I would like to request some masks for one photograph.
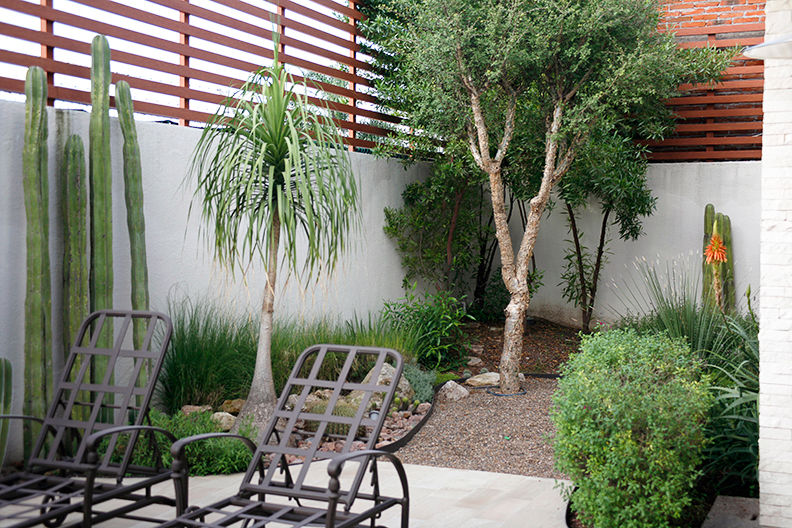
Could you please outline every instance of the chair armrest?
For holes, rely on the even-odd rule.
[[[13,419],[22,420],[31,420],[36,421],[43,424],[44,420],[40,418],[32,416],[24,415],[0,415],[0,420],[8,419],[9,420]]]
[[[185,512],[188,506],[188,462],[185,450],[187,446],[195,442],[216,438],[231,438],[240,440],[249,448],[252,454],[255,454],[257,447],[255,443],[245,436],[237,434],[220,432],[213,433],[203,433],[180,439],[173,443],[171,447],[172,463],[172,477],[174,482],[177,514],[178,517]],[[263,460],[259,460],[259,471],[262,476],[264,473]]]
[[[158,427],[142,425],[127,425],[121,426],[113,427],[96,432],[89,436],[86,441],[87,461],[90,464],[96,464],[98,460],[96,449],[97,444],[103,437],[115,434],[128,433],[139,431],[147,431],[160,433],[167,437],[172,442],[177,442],[176,437],[170,432],[164,429]]]

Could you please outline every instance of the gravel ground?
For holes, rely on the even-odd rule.
[[[491,395],[481,389],[473,389],[469,397],[456,402],[438,401],[430,419],[409,443],[396,454],[406,463],[553,478],[566,478],[553,468],[553,452],[548,436],[552,434],[553,427],[549,417],[551,398],[557,386],[556,380],[529,378],[522,384],[528,394],[519,396],[501,397]]]

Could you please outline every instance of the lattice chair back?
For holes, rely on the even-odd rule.
[[[391,349],[323,344],[309,347],[299,357],[277,403],[275,412],[264,433],[259,439],[259,445],[243,481],[240,492],[244,496],[269,493],[296,498],[325,501],[328,497],[327,488],[308,485],[305,481],[313,462],[334,457],[354,449],[373,449],[376,443],[394,396],[402,373],[403,361],[399,353]],[[349,508],[355,500],[370,460],[363,459],[348,465],[359,464],[348,486],[341,490],[341,501]],[[263,477],[257,476],[257,469],[261,461],[269,465]],[[360,375],[368,370],[369,374],[362,382],[350,381],[353,374]],[[323,441],[335,441],[332,450],[320,450]],[[303,461],[301,465],[289,468],[287,463]]]
[[[103,310],[92,313],[83,322],[65,363],[63,374],[55,388],[54,397],[28,463],[29,467],[78,471],[86,468],[86,439],[93,433],[118,425],[144,425],[154,388],[172,332],[172,323],[166,315],[154,312]],[[124,436],[110,435],[101,456],[99,474],[121,478],[130,470],[142,473],[158,472],[160,468],[140,468],[131,466],[133,450],[138,432]]]

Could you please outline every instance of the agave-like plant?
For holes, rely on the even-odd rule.
[[[272,66],[260,69],[221,107],[205,128],[196,148],[191,169],[198,186],[194,200],[200,202],[205,234],[212,240],[216,259],[233,270],[236,266],[245,267],[260,258],[266,270],[256,365],[247,401],[240,416],[261,427],[270,416],[276,400],[271,369],[271,341],[279,249],[283,249],[283,262],[303,283],[333,270],[340,254],[349,247],[349,230],[359,225],[357,187],[341,135],[326,110],[309,103],[307,86],[295,82],[278,61],[276,53]],[[305,248],[298,263],[298,242]]]

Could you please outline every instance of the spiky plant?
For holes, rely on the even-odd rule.
[[[191,172],[197,180],[195,199],[200,205],[206,235],[213,240],[214,254],[218,261],[232,269],[261,259],[266,270],[256,365],[249,395],[240,416],[253,419],[254,425],[263,425],[271,413],[275,402],[271,363],[271,339],[279,247],[283,249],[285,265],[301,280],[310,280],[333,270],[339,255],[349,244],[347,233],[357,222],[357,187],[339,131],[329,118],[327,109],[318,110],[309,103],[306,85],[296,84],[275,56],[272,66],[255,71],[235,95],[222,106],[204,130],[196,148]],[[299,234],[305,253],[300,270],[297,251]]]

